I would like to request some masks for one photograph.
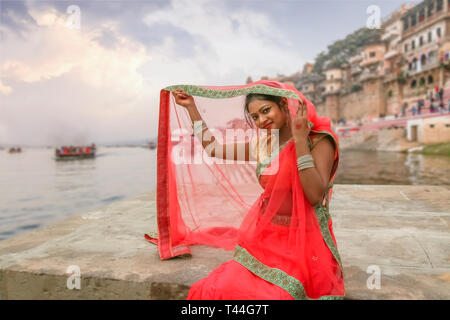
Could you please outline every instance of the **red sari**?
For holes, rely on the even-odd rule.
[[[158,239],[148,239],[158,244],[161,259],[165,259],[182,254],[190,254],[189,244],[206,244],[234,250],[233,259],[221,265],[191,287],[188,299],[319,299],[342,298],[345,294],[341,262],[332,228],[332,223],[328,207],[338,163],[338,138],[331,129],[329,119],[316,116],[314,106],[293,87],[277,82],[260,81],[245,86],[231,87],[201,87],[199,92],[190,86],[171,86],[167,91],[181,88],[189,94],[205,97],[227,95],[239,95],[257,92],[287,97],[290,114],[294,115],[301,99],[308,106],[308,120],[313,124],[311,136],[319,133],[329,135],[335,143],[335,160],[332,171],[329,190],[321,203],[315,207],[311,206],[303,191],[296,164],[296,153],[293,141],[288,142],[269,158],[256,165],[258,189],[250,189],[256,182],[250,179],[242,184],[242,177],[249,178],[242,171],[236,179],[236,170],[246,168],[246,164],[232,164],[231,170],[226,164],[200,164],[199,168],[188,164],[174,164],[173,158],[167,159],[169,143],[163,144],[166,138],[159,136],[162,147],[158,144],[158,159],[163,161],[162,168],[158,167]],[[204,166],[208,167],[211,176],[219,176],[214,189],[209,188]],[[236,210],[224,208],[216,202],[204,201],[213,197],[225,200],[221,204],[233,203]],[[166,132],[161,126],[161,121],[168,122],[160,112],[160,134]],[[248,189],[260,196],[255,200],[248,196]],[[210,202],[212,210],[207,209]],[[236,211],[235,216],[227,220]],[[215,189],[215,193],[207,192]],[[211,215],[217,211],[217,216]]]

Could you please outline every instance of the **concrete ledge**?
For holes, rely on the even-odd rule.
[[[192,258],[178,258],[167,261],[160,261],[156,246],[147,242],[142,235],[156,230],[156,206],[153,194],[149,193],[133,199],[121,201],[99,209],[90,211],[57,224],[32,231],[0,242],[0,299],[185,299],[191,284],[208,275],[211,270],[232,257],[232,252],[204,246],[192,246]],[[344,273],[348,299],[450,299],[450,186],[398,186],[336,185],[331,207],[335,233],[344,266]],[[67,289],[67,268],[72,265],[79,266],[81,273],[81,289]],[[367,280],[372,275],[366,272],[370,265],[379,266],[381,273],[380,289],[368,289]]]

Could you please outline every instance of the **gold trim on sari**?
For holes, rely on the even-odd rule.
[[[285,290],[296,300],[313,300],[307,296],[303,284],[297,279],[289,275],[285,272],[277,268],[270,267],[264,264],[246,250],[238,245],[236,245],[233,258],[234,260],[242,265],[251,272],[257,276]],[[341,296],[323,296],[317,299],[320,300],[337,300],[344,298]]]

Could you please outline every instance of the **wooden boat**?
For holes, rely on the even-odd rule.
[[[16,148],[10,148],[8,152],[8,153],[12,154],[13,153],[21,153],[22,151],[20,147]]]
[[[60,148],[55,150],[55,160],[59,161],[60,160],[71,160],[86,159],[90,159],[95,158],[96,154],[96,148],[94,144],[93,145],[86,147],[62,147]]]

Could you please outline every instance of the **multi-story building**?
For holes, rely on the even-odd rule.
[[[303,71],[297,82],[295,83],[295,87],[310,101],[315,105],[321,102],[322,98],[322,90],[321,83],[324,77],[312,72],[314,65],[310,63],[306,63],[304,66]]]
[[[360,68],[362,69],[362,73],[359,77],[359,81],[364,81],[372,79],[377,79],[384,75],[385,61],[384,57],[385,51],[385,44],[382,42],[378,42],[370,44],[363,47],[362,52],[362,60],[360,63]]]
[[[401,47],[401,41],[403,25],[401,18],[405,12],[412,8],[405,5],[402,5],[401,9],[396,10],[383,21],[382,26],[383,33],[381,39],[385,44],[386,48],[386,52],[384,56],[384,91],[386,95],[386,114],[398,114],[400,111],[403,98],[402,84],[399,80],[399,76],[403,59]]]
[[[323,83],[325,90],[323,93],[325,95],[331,94],[335,94],[339,93],[340,88],[341,89],[343,81],[343,72],[341,68],[337,67],[332,67],[325,70],[325,79]]]
[[[403,88],[403,102],[410,105],[420,99],[426,99],[428,93],[432,93],[434,88],[443,88],[446,80],[445,70],[441,68],[439,59],[440,49],[449,40],[450,20],[449,1],[439,0],[425,0],[403,14],[401,19],[403,29],[401,41],[402,54],[405,59],[402,67],[403,75],[405,75],[405,82]]]
[[[359,76],[362,71],[360,64],[363,58],[363,57],[360,51],[359,53],[353,56],[349,59],[350,70],[351,76],[351,82],[354,83],[359,83]]]

